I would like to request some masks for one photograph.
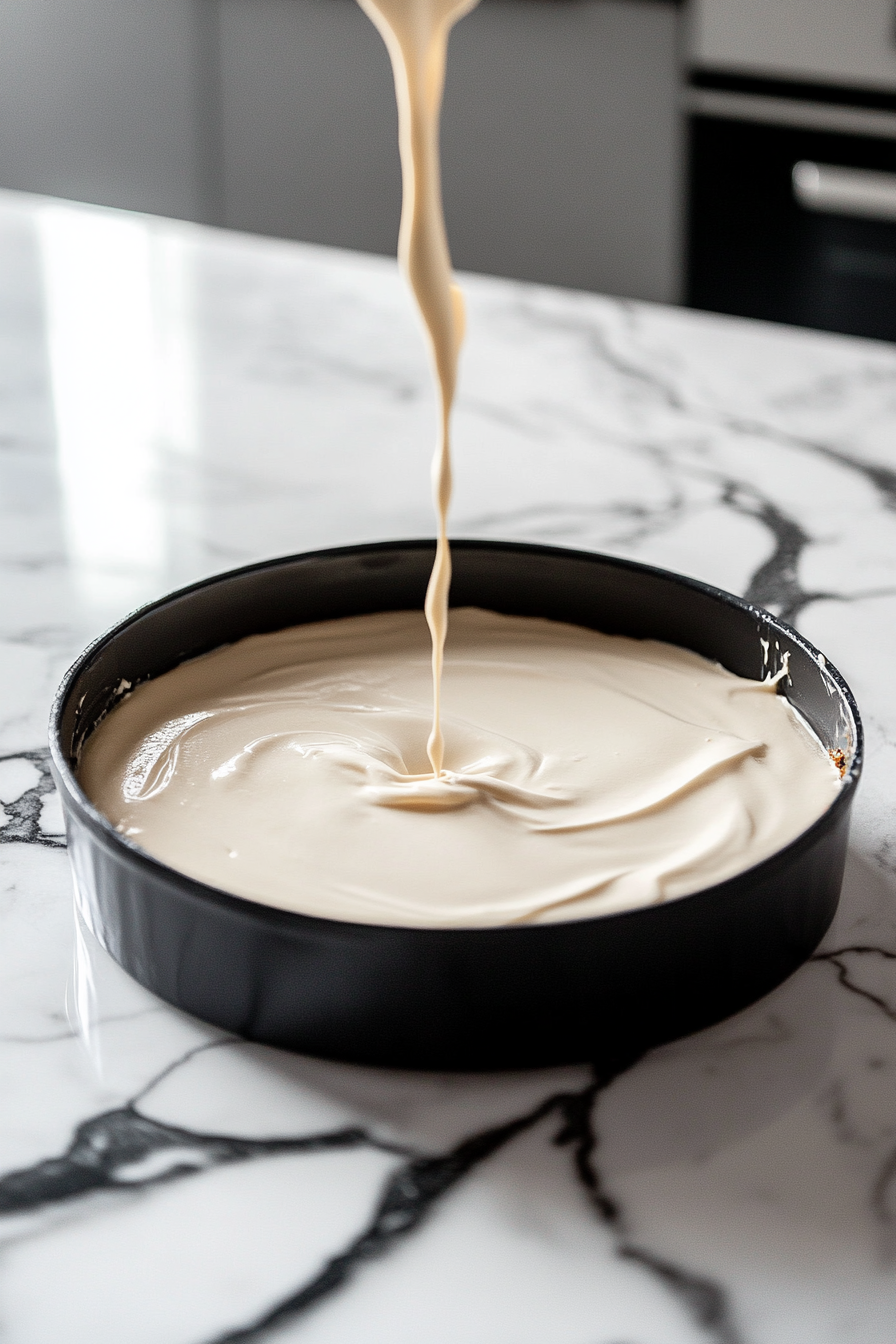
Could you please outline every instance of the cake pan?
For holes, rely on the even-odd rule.
[[[52,766],[63,805],[79,910],[103,946],[138,982],[180,1009],[252,1040],[319,1056],[370,1064],[429,1069],[497,1069],[616,1059],[695,1031],[736,1012],[776,987],[812,953],[833,919],[842,883],[850,810],[861,767],[863,734],[854,698],[838,673],[801,635],[762,609],[708,585],[658,569],[597,554],[525,544],[455,541],[451,604],[569,622],[611,633],[660,639],[692,649],[744,677],[762,677],[764,640],[776,665],[789,653],[789,676],[781,688],[844,770],[842,789],[827,811],[783,850],[729,880],[666,903],[569,922],[480,929],[418,929],[332,921],[275,909],[222,892],[168,867],[122,836],[83,794],[76,773],[80,748],[99,722],[131,687],[194,656],[246,636],[310,621],[422,606],[435,548],[422,540],[314,552],[253,565],[192,585],[136,612],[90,646],[67,673],[53,706],[50,736]]]

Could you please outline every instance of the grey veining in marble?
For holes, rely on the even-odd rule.
[[[891,799],[896,789],[896,351],[892,347],[479,278],[466,280],[470,320],[457,415],[456,535],[526,538],[597,548],[676,568],[749,595],[795,621],[853,683],[870,742],[841,911],[819,954],[773,995],[721,1026],[596,1075],[585,1068],[486,1077],[401,1075],[305,1059],[237,1041],[169,1009],[125,977],[74,919],[62,828],[46,765],[45,726],[51,695],[64,668],[90,638],[134,605],[201,575],[260,557],[317,546],[432,533],[428,479],[434,408],[421,339],[394,265],[377,260],[9,195],[0,204],[0,1338],[22,1344],[202,1344],[271,1339],[337,1344],[880,1344],[896,1337],[896,868]]]

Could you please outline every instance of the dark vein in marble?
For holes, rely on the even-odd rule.
[[[840,1081],[833,1081],[823,1094],[821,1101],[827,1112],[827,1115],[839,1143],[857,1148],[868,1148],[870,1142],[867,1136],[862,1134],[853,1122],[850,1114],[844,1084]]]
[[[848,991],[872,1004],[891,1021],[896,1022],[896,1009],[883,997],[858,984],[850,977],[850,969],[843,959],[848,956],[878,957],[896,966],[896,953],[873,945],[856,944],[813,955],[812,961],[830,963],[836,969],[838,982]],[[896,1148],[885,1159],[871,1188],[871,1207],[877,1221],[887,1227],[896,1226]],[[846,1132],[847,1122],[841,1096],[835,1090],[832,1100],[832,1117],[840,1139],[854,1140],[852,1131]]]
[[[260,1339],[270,1328],[296,1318],[345,1285],[366,1262],[384,1256],[424,1221],[436,1203],[476,1167],[511,1140],[556,1110],[563,1100],[552,1095],[524,1116],[466,1139],[445,1155],[413,1158],[389,1179],[370,1222],[345,1250],[330,1259],[316,1277],[251,1323],[216,1337],[214,1344],[227,1344]]]
[[[553,1114],[560,1113],[565,1124],[556,1141],[567,1143],[577,1139],[582,1128],[582,1117],[589,1114],[595,1095],[633,1060],[612,1070],[601,1082],[591,1082],[582,1092],[553,1094],[521,1116],[467,1138],[445,1154],[414,1157],[391,1176],[367,1226],[349,1245],[326,1263],[318,1275],[249,1324],[216,1337],[212,1344],[241,1344],[262,1338],[268,1330],[303,1314],[351,1280],[363,1265],[388,1253],[426,1220],[437,1203],[473,1170],[515,1138]],[[588,1160],[577,1153],[577,1167]]]
[[[601,326],[587,319],[544,319],[545,315],[539,313],[539,323],[583,334],[593,353],[608,367],[629,381],[641,385],[671,410],[712,422],[740,436],[750,436],[805,451],[828,460],[860,476],[873,486],[887,510],[896,511],[896,470],[867,460],[820,440],[769,424],[758,418],[728,413],[719,408],[691,404],[671,379],[662,377],[655,368],[647,367],[635,359],[627,358],[614,348],[611,335]],[[622,306],[630,336],[638,340],[637,308],[623,302]]]
[[[5,821],[0,826],[0,843],[29,843],[51,848],[62,848],[66,844],[64,835],[48,833],[41,830],[40,825],[43,798],[53,792],[55,788],[49,765],[49,749],[42,748],[36,750],[19,752],[0,756],[0,764],[6,761],[19,760],[27,761],[37,769],[40,775],[38,783],[28,789],[14,802],[2,804]]]
[[[533,423],[532,418],[514,407],[501,402],[465,394],[458,399],[457,406],[468,414],[473,415],[524,436],[534,442],[539,442],[544,438],[540,425]]]
[[[632,1261],[651,1273],[669,1291],[676,1296],[693,1320],[715,1344],[743,1344],[743,1338],[734,1321],[726,1290],[712,1280],[695,1274],[641,1247],[623,1243],[618,1252],[621,1257]]]
[[[827,962],[836,968],[838,982],[847,990],[873,1004],[892,1021],[896,1022],[896,1010],[885,999],[855,982],[851,977],[848,965],[844,963],[843,958],[850,955],[877,957],[896,964],[896,953],[871,945],[850,945],[835,950],[814,954],[812,961]]]
[[[867,594],[849,594],[828,590],[811,590],[803,587],[799,574],[800,563],[805,550],[816,541],[796,519],[751,483],[741,481],[712,468],[676,463],[674,470],[670,461],[670,475],[676,469],[715,483],[720,492],[719,502],[722,506],[759,523],[768,534],[772,544],[772,552],[751,575],[743,595],[749,601],[773,611],[784,620],[794,623],[806,607],[819,600],[849,601]]]
[[[419,378],[409,378],[390,367],[372,365],[342,354],[335,354],[294,341],[292,332],[288,332],[285,339],[270,340],[263,348],[260,358],[248,363],[247,370],[257,381],[265,383],[320,386],[319,373],[334,380],[342,390],[346,383],[371,387],[381,393],[385,390],[397,401],[404,403],[420,399],[425,383]]]
[[[547,501],[517,509],[470,516],[464,522],[464,532],[491,534],[502,528],[524,529],[527,535],[555,538],[594,535],[596,518],[606,519],[615,525],[599,544],[629,547],[634,546],[681,522],[688,514],[688,503],[661,453],[654,450],[658,468],[666,475],[669,488],[669,497],[652,506],[639,501],[616,500],[600,505],[568,505]],[[706,505],[702,503],[693,506],[695,512]],[[652,450],[646,446],[641,446],[644,453]]]
[[[826,459],[858,475],[874,487],[886,509],[896,512],[896,470],[866,460],[844,450],[818,440],[772,426],[763,421],[745,417],[718,413],[716,417],[722,426],[740,435],[756,437],[788,447],[792,447]]]
[[[769,535],[772,545],[771,554],[752,574],[744,591],[745,598],[778,614],[782,619],[794,624],[809,605],[824,600],[846,603],[872,597],[892,595],[896,590],[893,586],[846,592],[834,589],[807,589],[803,585],[798,571],[805,551],[817,541],[796,519],[751,483],[738,480],[714,469],[677,462],[670,469],[670,475],[676,470],[715,482],[720,489],[719,504],[760,523]]]
[[[665,455],[653,445],[640,445],[641,451],[650,453],[673,484],[676,471],[713,483],[718,504],[759,523],[769,533],[771,553],[749,578],[744,595],[750,601],[776,612],[783,619],[793,623],[807,606],[818,600],[850,601],[867,593],[847,594],[834,591],[804,589],[799,578],[799,565],[804,551],[815,541],[796,519],[785,513],[777,504],[748,483],[731,478],[709,468],[664,461]],[[672,488],[670,497],[653,507],[618,502],[605,507],[601,512],[622,524],[624,528],[606,540],[612,545],[635,546],[681,522],[688,512],[688,503],[680,490]],[[473,530],[494,529],[496,525],[533,526],[541,535],[566,536],[579,534],[594,522],[595,511],[544,505],[502,514],[483,515],[470,520]],[[705,500],[693,505],[694,513],[706,507]]]
[[[739,511],[750,514],[766,527],[774,539],[775,547],[772,555],[753,575],[745,596],[759,605],[774,608],[783,619],[794,622],[807,606],[819,600],[846,602],[872,596],[891,595],[896,589],[886,587],[852,593],[829,590],[805,590],[799,581],[798,568],[803,552],[816,541],[799,523],[753,487],[731,482],[732,491],[724,501]],[[896,511],[896,472],[869,462],[825,444],[777,429],[757,421],[742,420],[736,417],[718,417],[723,427],[739,434],[759,437],[782,446],[796,448],[835,462],[869,481],[879,493],[886,508]]]
[[[627,449],[649,457],[667,481],[668,496],[653,507],[616,500],[597,511],[625,525],[623,529],[605,540],[604,544],[634,546],[682,522],[691,510],[695,513],[706,507],[706,501],[688,502],[676,478],[682,475],[712,484],[718,505],[758,522],[770,536],[771,553],[750,577],[744,594],[748,600],[776,612],[781,618],[794,623],[806,607],[819,600],[849,601],[873,594],[804,589],[798,571],[803,554],[815,541],[801,523],[751,483],[736,478],[710,466],[683,461],[662,444],[637,442],[626,444]],[[478,515],[469,521],[475,531],[493,529],[496,525],[533,526],[540,535],[568,536],[594,530],[595,510],[547,503],[501,514]],[[564,407],[564,419],[583,433],[595,433],[595,428]],[[896,590],[878,590],[874,595]]]
[[[877,1221],[888,1228],[896,1225],[896,1149],[894,1149],[883,1164],[872,1189],[871,1205]]]
[[[867,481],[877,492],[885,508],[896,512],[896,469],[867,460],[832,444],[767,423],[760,418],[728,413],[720,408],[691,403],[674,380],[615,348],[613,333],[592,316],[546,314],[539,311],[536,318],[539,325],[582,337],[592,354],[607,368],[672,411],[740,437],[749,437],[823,458]],[[864,597],[890,595],[892,588],[852,594],[833,591],[803,589],[797,572],[802,553],[814,540],[799,523],[751,486],[729,480],[724,486],[723,503],[755,518],[772,534],[774,552],[753,574],[745,594],[748,599],[776,611],[783,619],[794,622],[808,605],[819,600],[846,602]],[[637,309],[621,304],[630,338],[639,339]]]
[[[60,650],[70,649],[71,633],[66,627],[49,625],[27,627],[5,633],[3,637],[5,642],[16,646]]]
[[[574,1170],[599,1220],[613,1235],[619,1257],[637,1264],[670,1291],[714,1344],[741,1344],[722,1287],[638,1245],[627,1234],[620,1206],[606,1188],[595,1158],[599,1141],[593,1119],[596,1100],[612,1082],[636,1063],[642,1052],[631,1050],[594,1071],[592,1080],[579,1091],[552,1094],[523,1115],[462,1140],[446,1154],[427,1154],[380,1138],[358,1125],[310,1134],[256,1139],[199,1131],[155,1120],[141,1113],[139,1103],[162,1082],[199,1053],[231,1044],[230,1037],[201,1043],[170,1063],[125,1104],[81,1122],[65,1152],[0,1177],[0,1215],[22,1215],[99,1192],[144,1190],[223,1166],[280,1155],[372,1148],[398,1157],[402,1163],[388,1180],[368,1225],[310,1281],[252,1322],[215,1338],[214,1344],[261,1339],[273,1327],[296,1318],[349,1283],[362,1266],[389,1253],[424,1222],[438,1202],[474,1170],[512,1140],[553,1115],[561,1122],[552,1142],[571,1151]]]
[[[605,323],[592,314],[547,312],[534,306],[522,295],[517,311],[529,321],[533,321],[540,331],[551,330],[582,338],[591,354],[608,369],[639,389],[651,393],[661,404],[674,411],[685,412],[691,409],[679,390],[671,380],[661,377],[655,368],[646,366],[637,359],[625,356],[614,345],[612,332],[607,330]],[[624,301],[617,301],[615,306],[622,311],[630,335],[637,339],[637,309]]]
[[[724,475],[710,468],[694,468],[678,462],[677,467],[687,473],[717,482],[721,492],[719,500],[722,506],[758,522],[765,528],[772,542],[772,554],[752,573],[743,595],[747,600],[773,611],[784,620],[795,624],[808,605],[824,600],[844,603],[896,593],[896,586],[845,592],[833,589],[808,589],[803,586],[799,574],[799,567],[804,553],[816,540],[801,523],[753,485]]]
[[[754,488],[727,479],[723,486],[722,503],[740,514],[753,518],[764,526],[771,536],[774,548],[769,558],[760,565],[751,577],[744,596],[750,601],[767,608],[775,608],[782,618],[791,621],[812,601],[831,594],[811,593],[802,588],[798,573],[799,562],[806,547],[811,544],[812,539],[797,520],[787,515],[771,500],[761,496]]]
[[[463,536],[522,536],[526,539],[552,543],[561,542],[593,548],[596,544],[601,549],[628,549],[657,534],[678,521],[676,505],[661,506],[655,510],[640,506],[617,503],[599,510],[593,507],[579,508],[545,505],[515,511],[470,517],[464,521]],[[596,526],[599,514],[601,523],[605,519],[608,526]]]
[[[559,1118],[562,1126],[553,1138],[554,1145],[570,1147],[575,1171],[598,1218],[614,1236],[618,1257],[635,1263],[662,1283],[715,1344],[741,1344],[741,1337],[734,1324],[725,1292],[720,1286],[635,1244],[626,1234],[621,1209],[607,1190],[595,1160],[598,1139],[593,1120],[594,1105],[601,1092],[638,1060],[630,1055],[607,1066],[581,1091],[552,1094],[522,1116],[465,1139],[444,1155],[413,1157],[390,1177],[369,1223],[345,1249],[330,1259],[313,1279],[247,1325],[215,1337],[211,1344],[245,1344],[262,1339],[269,1331],[299,1317],[348,1284],[365,1264],[385,1256],[426,1220],[438,1202],[475,1169],[517,1137],[552,1115]]]
[[[624,1215],[619,1203],[609,1194],[597,1163],[598,1137],[594,1119],[594,1104],[606,1083],[594,1085],[593,1094],[586,1106],[582,1093],[582,1106],[572,1116],[575,1122],[557,1136],[554,1142],[573,1142],[576,1172],[599,1218],[616,1236],[618,1257],[636,1264],[649,1273],[676,1298],[689,1316],[715,1344],[742,1344],[742,1337],[734,1320],[727,1293],[721,1285],[663,1257],[638,1244],[627,1232]]]
[[[223,1037],[193,1047],[160,1070],[124,1105],[92,1117],[79,1124],[65,1153],[0,1176],[0,1215],[16,1215],[59,1204],[100,1191],[130,1191],[144,1189],[196,1174],[217,1167],[284,1154],[312,1153],[366,1147],[407,1158],[414,1150],[378,1137],[356,1125],[311,1134],[255,1139],[198,1131],[152,1119],[140,1112],[139,1105],[155,1088],[199,1054],[233,1044],[233,1037]]]
[[[832,589],[804,589],[799,576],[799,564],[806,549],[815,543],[815,538],[805,531],[801,524],[753,486],[722,477],[722,504],[761,523],[770,535],[773,543],[772,553],[751,576],[744,594],[747,600],[774,611],[784,620],[794,624],[809,605],[824,600],[847,603],[873,597],[893,595],[896,591],[894,586],[844,592]]]
[[[69,563],[68,557],[64,554],[45,554],[38,557],[4,557],[0,562],[0,572],[9,571],[13,573],[41,573],[51,570],[67,570]]]
[[[144,1189],[217,1167],[288,1153],[310,1153],[368,1147],[404,1155],[408,1150],[379,1140],[358,1126],[302,1136],[248,1139],[195,1131],[149,1119],[130,1104],[91,1118],[78,1126],[66,1153],[0,1177],[0,1215],[20,1214],[103,1190],[127,1190]]]

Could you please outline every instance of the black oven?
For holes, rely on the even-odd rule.
[[[702,73],[694,76],[689,91],[689,181],[686,247],[686,302],[693,307],[896,341],[896,97],[888,93]]]

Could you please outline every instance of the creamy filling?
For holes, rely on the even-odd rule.
[[[85,792],[121,833],[164,862],[215,887],[274,906],[332,919],[424,927],[470,927],[576,919],[679,897],[751,866],[794,838],[825,810],[839,790],[839,771],[773,682],[741,679],[692,652],[662,643],[611,636],[556,622],[455,609],[443,672],[444,766],[435,776],[424,746],[431,717],[431,645],[422,612],[383,613],[298,627],[245,640],[184,664],[134,690],[86,743],[79,773]]]

